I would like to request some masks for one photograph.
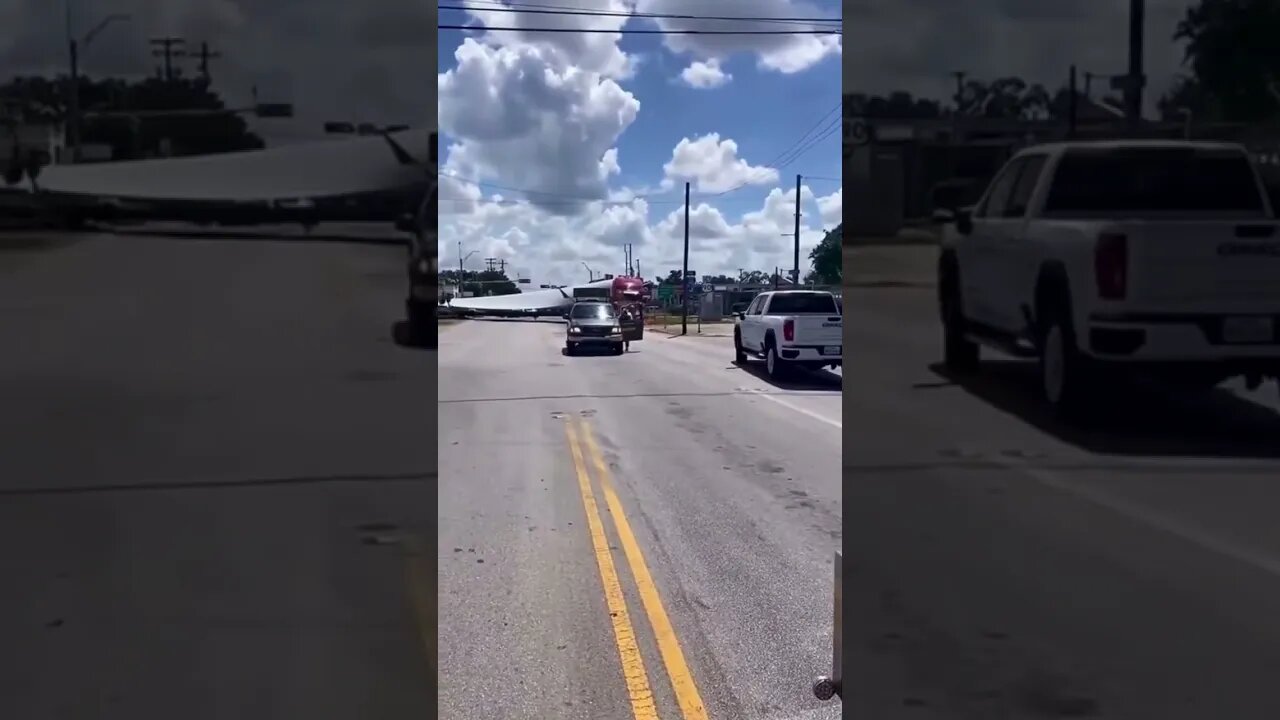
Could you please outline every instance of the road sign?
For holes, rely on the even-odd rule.
[[[660,302],[669,302],[673,300],[675,295],[675,287],[671,285],[660,285],[658,288],[657,297]]]
[[[712,285],[704,282],[701,286],[701,292],[705,294],[713,292]]]
[[[870,144],[872,134],[871,127],[864,118],[856,117],[846,117],[843,124],[844,128],[843,144],[846,146],[858,146]]]

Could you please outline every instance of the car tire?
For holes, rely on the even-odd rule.
[[[742,345],[740,332],[736,330],[734,331],[735,364],[742,365],[747,362],[747,355]]]
[[[408,333],[408,341],[411,346],[418,347],[434,347],[434,343],[438,338],[438,328],[434,314],[420,303],[414,300],[408,300],[406,304],[406,322]]]
[[[624,346],[621,344],[616,344],[613,348],[613,354],[619,356],[624,354]]]
[[[966,337],[967,322],[964,316],[958,271],[954,268],[943,272],[939,282],[940,298],[940,308],[943,331],[944,351],[944,365],[950,370],[958,372],[969,373],[978,370],[981,358],[979,345]]]
[[[777,350],[776,345],[770,341],[766,341],[766,370],[768,375],[771,379],[778,380],[785,378],[789,371],[788,363],[779,356]]]
[[[1095,408],[1098,401],[1101,376],[1085,357],[1079,351],[1072,324],[1065,309],[1055,309],[1050,311],[1042,326],[1039,339],[1039,370],[1040,388],[1043,399],[1054,414],[1065,419],[1079,420],[1084,418]]]
[[[566,343],[565,350],[567,355],[572,356],[576,354],[577,350],[576,344],[572,343]]]

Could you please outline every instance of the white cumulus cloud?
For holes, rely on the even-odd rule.
[[[671,187],[678,182],[691,181],[698,192],[722,192],[746,185],[757,185],[776,182],[779,176],[777,171],[771,167],[754,166],[738,156],[738,145],[731,139],[721,139],[718,133],[712,133],[693,140],[684,137],[674,149],[671,160],[664,165],[664,187]]]
[[[723,71],[718,59],[713,58],[705,61],[694,61],[682,71],[681,78],[688,86],[701,89],[707,89],[719,87],[726,84],[732,79],[732,75]]]

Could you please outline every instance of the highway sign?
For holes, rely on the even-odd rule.
[[[872,133],[871,128],[864,118],[856,117],[846,117],[843,124],[844,128],[843,144],[847,146],[855,146],[866,145],[870,143],[872,138]]]

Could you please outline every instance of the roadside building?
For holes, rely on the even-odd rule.
[[[860,117],[852,102],[845,102],[844,181],[846,185],[845,220],[848,238],[893,236],[907,226],[925,221],[935,208],[971,205],[993,175],[1013,153],[1029,144],[1069,139],[1101,139],[1132,135],[1120,109],[1078,96],[1075,129],[1062,119],[1031,120],[975,117],[905,118]],[[1280,133],[1278,129],[1219,124],[1194,124],[1190,118],[1173,121],[1146,122],[1140,132],[1141,136],[1172,138],[1185,137],[1237,141],[1253,148],[1266,173],[1273,173],[1280,181]]]

